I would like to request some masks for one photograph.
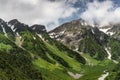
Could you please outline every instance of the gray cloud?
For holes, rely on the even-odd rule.
[[[4,20],[8,21],[15,18],[20,20],[20,21],[30,25],[35,24],[40,24],[47,25],[48,30],[50,30],[59,25],[59,19],[64,19],[71,16],[76,13],[78,12],[78,8],[74,8],[73,5],[73,4],[77,2],[77,0],[0,0],[0,18],[4,19]]]

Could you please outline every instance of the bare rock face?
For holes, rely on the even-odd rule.
[[[16,19],[14,19],[10,21],[9,20],[8,25],[14,33],[14,34],[18,36],[18,34],[19,36],[22,31],[31,30],[28,25],[25,24],[20,22]]]
[[[85,33],[88,32],[89,32],[89,34],[93,35],[99,44],[100,43],[101,43],[105,41],[106,40],[104,40],[107,35],[106,35],[102,32],[96,27],[93,27],[85,22],[84,20],[80,19],[79,20],[75,20],[71,22],[66,23],[60,26],[49,32],[49,35],[53,38],[58,39],[56,40],[60,41],[68,46],[73,49],[78,49],[79,45],[80,45],[79,43],[84,37],[88,35],[88,34]]]
[[[21,34],[22,31],[24,31],[28,30],[32,32],[36,32],[38,34],[42,34],[40,33],[46,32],[46,30],[45,26],[36,24],[34,25],[29,27],[29,26],[23,23],[22,23],[16,19],[14,19],[10,21],[9,20],[8,25],[14,33],[14,34],[18,35],[17,36]]]
[[[49,32],[49,34],[51,37],[52,38],[53,38],[61,42],[69,47],[70,49],[78,51],[85,53],[90,53],[91,56],[93,56],[97,54],[101,54],[99,55],[104,54],[102,55],[106,56],[106,52],[103,48],[103,45],[106,45],[106,42],[108,38],[107,34],[104,34],[106,33],[100,31],[97,26],[96,28],[94,25],[94,27],[88,24],[83,20],[79,19],[80,20],[77,20],[70,22],[64,24],[60,26]],[[96,52],[99,50],[101,50],[101,52]]]
[[[65,44],[71,48],[73,48],[77,49],[79,44],[79,42],[82,38],[83,34],[85,30],[83,29],[90,29],[90,26],[84,21],[80,19],[81,20],[75,20],[71,22],[66,23],[53,30],[49,32],[49,35],[53,38],[58,39],[56,40],[60,41]]]

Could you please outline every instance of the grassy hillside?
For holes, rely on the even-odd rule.
[[[83,71],[82,72],[84,75],[78,80],[98,80],[98,79],[101,75],[105,73],[105,70],[107,72],[111,72],[112,68],[113,70],[116,64],[114,62],[107,59],[100,61],[99,61],[95,59],[90,56],[88,55],[90,54],[82,54],[82,55],[86,60],[86,65],[83,65],[82,68]]]
[[[79,50],[81,52],[87,53],[92,57],[95,59],[100,60],[104,60],[107,56],[107,54],[105,50],[104,49],[103,45],[99,44],[95,37],[91,32],[92,31],[86,31],[84,35],[84,38],[80,41]]]
[[[85,37],[81,42],[80,49],[78,50],[82,50],[87,54],[80,54],[70,49],[63,44],[53,39],[52,39],[45,33],[41,35],[39,35],[34,32],[32,32],[27,30],[25,31],[20,32],[20,36],[15,36],[15,40],[10,39],[6,37],[2,34],[0,34],[0,79],[7,80],[53,80],[75,80],[75,77],[72,76],[68,73],[70,72],[74,74],[75,75],[76,74],[83,75],[77,79],[80,80],[95,80],[99,78],[104,72],[105,71],[111,72],[110,74],[116,76],[114,75],[119,75],[119,72],[115,73],[111,71],[113,70],[114,72],[114,68],[116,64],[111,60],[106,59],[106,55],[107,56],[105,51],[101,45],[97,44],[97,42],[93,39],[91,35]],[[110,40],[110,41],[109,45],[114,49],[111,50],[113,54],[119,53],[119,51],[118,49],[116,53],[116,47],[119,48],[119,42]],[[116,79],[119,77],[115,78]]]
[[[76,73],[80,73],[81,69],[81,65],[84,65],[85,63],[85,59],[79,54],[71,50],[62,44],[54,40],[51,44],[50,42],[51,38],[48,39],[50,40],[44,40],[38,36],[38,35],[33,32],[25,31],[24,31],[20,33],[22,38],[23,39],[17,40],[15,40],[19,42],[16,42],[21,44],[21,46],[20,47],[30,55],[32,64],[32,67],[38,71],[36,72],[40,72],[41,73],[41,77],[46,80],[74,80],[69,74],[68,76],[68,71],[74,72]],[[18,39],[20,38],[15,38]],[[44,36],[43,38],[45,38]]]
[[[15,45],[17,44],[14,43],[3,35],[1,33],[0,35],[0,39],[1,37],[0,42],[0,65],[1,63],[0,68],[0,79],[5,80],[12,80],[14,79],[19,80],[23,79],[21,80],[29,80],[38,79],[42,79],[41,73],[37,71],[36,70],[33,66],[31,59],[32,59],[30,55],[31,54],[22,49]]]

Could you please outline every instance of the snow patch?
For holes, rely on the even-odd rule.
[[[95,25],[94,24],[90,24],[90,26],[95,27]]]
[[[69,37],[73,37],[74,36],[73,33],[70,33],[66,35]]]
[[[50,33],[49,35],[51,38],[55,38],[55,33],[53,32],[54,33]]]
[[[116,33],[112,32],[107,32],[107,34],[111,36],[112,35]]]
[[[24,40],[23,40],[21,36],[16,36],[16,39],[15,44],[19,46],[20,47],[22,47],[22,44]]]
[[[85,22],[81,22],[82,27],[83,26],[87,26],[88,24]]]
[[[16,30],[14,27],[16,26],[13,25],[9,28],[11,28],[14,33]]]
[[[105,79],[109,74],[109,72],[106,73],[101,75],[102,76],[97,79],[99,80],[105,80]]]
[[[57,38],[65,33],[65,30],[58,33],[54,33],[54,32],[49,34],[50,37],[53,38]]]
[[[79,49],[80,48],[76,48],[75,51],[78,51]]]
[[[53,33],[48,34],[50,35],[55,35],[54,31]]]
[[[82,27],[84,24],[85,23],[81,23]]]
[[[57,33],[54,37],[54,38],[58,38],[59,36]]]
[[[82,74],[78,74],[78,73],[75,74],[71,72],[68,72],[69,75],[75,79],[79,79],[82,75],[83,76]]]
[[[102,29],[104,28],[98,29],[106,34],[110,35],[110,36],[116,33],[112,32],[108,32],[109,29],[112,29],[110,28],[108,28],[104,29]]]
[[[43,41],[45,41],[43,37],[41,36],[43,35],[37,34]]]
[[[84,24],[86,27],[88,25],[85,21]]]
[[[19,36],[21,35],[17,32],[16,35]]]
[[[114,60],[111,59],[112,56],[109,50],[110,50],[110,48],[108,49],[106,46],[105,49],[108,54],[108,59],[112,60],[113,62],[117,64],[120,63],[118,61]]]
[[[36,37],[33,36],[33,39],[36,40]]]
[[[13,26],[12,24],[11,29],[14,30],[14,25]]]
[[[119,63],[119,62],[115,60],[112,61],[117,64]]]
[[[34,27],[31,29],[35,30],[37,28]]]
[[[63,31],[61,31],[60,34],[64,34],[65,30]]]
[[[112,28],[108,28],[104,29],[103,28],[99,29],[99,30],[107,34],[107,31]]]
[[[111,59],[112,55],[111,54],[107,47],[105,47],[105,49],[108,55],[108,59],[112,60]]]
[[[16,23],[12,25],[10,24],[7,25],[12,29],[13,32],[17,31],[16,30],[14,25],[18,22],[16,22]]]
[[[95,34],[94,30],[92,28],[92,33]]]

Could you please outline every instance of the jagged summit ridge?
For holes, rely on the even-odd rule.
[[[39,34],[42,32],[46,32],[46,30],[45,26],[36,24],[36,25],[31,26],[25,25],[27,24],[22,23],[16,19],[11,20],[8,22],[3,21],[5,20],[0,19],[0,27],[1,25],[0,29],[1,31],[0,32],[4,33],[7,37],[7,33],[12,33],[13,36],[13,34],[19,36],[21,32],[26,30],[33,31]]]
[[[36,25],[32,25],[31,27],[35,32],[39,34],[43,32],[46,32],[46,29],[44,25],[34,24]]]

